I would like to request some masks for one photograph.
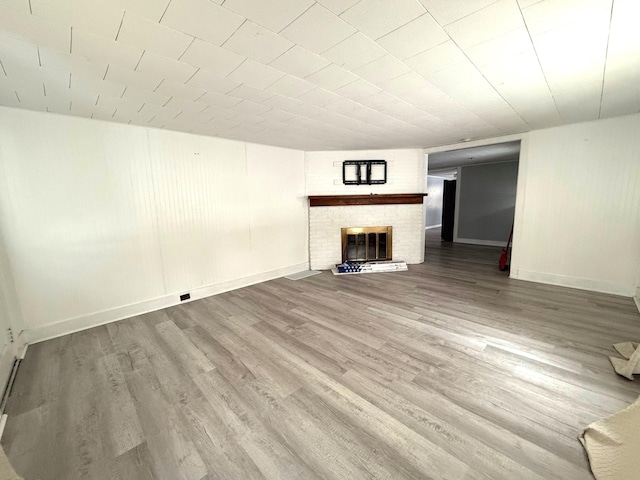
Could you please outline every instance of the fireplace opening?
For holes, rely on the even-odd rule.
[[[342,263],[347,262],[363,262],[392,260],[392,226],[382,226],[380,227],[356,227],[342,228]]]

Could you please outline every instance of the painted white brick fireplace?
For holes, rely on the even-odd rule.
[[[341,261],[341,227],[393,226],[393,260],[403,260],[410,264],[422,263],[424,259],[424,224],[423,205],[418,204],[410,205],[362,205],[318,207],[310,208],[309,218],[310,228],[310,269],[321,270],[329,269]]]
[[[419,149],[401,150],[351,151],[325,152],[306,152],[306,165],[307,195],[354,195],[414,193],[425,192],[426,164],[424,153]],[[341,262],[341,227],[393,226],[393,260],[402,260],[410,264],[422,263],[424,259],[425,204],[395,204],[384,205],[314,206],[309,209],[309,230],[310,268],[317,270],[328,269]],[[364,160],[377,159],[388,160],[388,182],[383,185],[370,185],[346,186],[342,184],[342,161],[347,160]]]

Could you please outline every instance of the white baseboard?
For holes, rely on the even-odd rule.
[[[425,227],[425,230],[428,230],[437,228],[441,228],[442,225],[440,224],[436,225],[434,225]]]
[[[27,343],[32,344],[76,332],[172,306],[248,286],[300,272],[309,269],[309,264],[306,262],[218,284],[202,287],[188,291],[191,297],[189,301],[181,302],[179,298],[180,294],[188,292],[177,292],[173,294],[111,309],[60,321],[52,324],[25,330],[24,335]]]
[[[540,283],[567,287],[579,289],[623,296],[628,297],[632,297],[635,292],[635,287],[598,280],[552,274],[519,270],[516,271],[512,270],[510,277],[512,278]]]
[[[454,238],[454,243],[458,243],[478,245],[487,246],[495,246],[506,247],[506,241],[498,241],[486,240],[474,239],[458,238]]]

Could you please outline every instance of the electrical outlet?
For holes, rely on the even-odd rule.
[[[190,299],[190,295],[191,294],[188,293],[180,295],[180,301],[190,300],[188,299]]]

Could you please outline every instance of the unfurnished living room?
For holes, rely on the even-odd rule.
[[[640,1],[631,0],[0,0],[0,480],[496,479],[633,480],[640,478],[640,65]]]

